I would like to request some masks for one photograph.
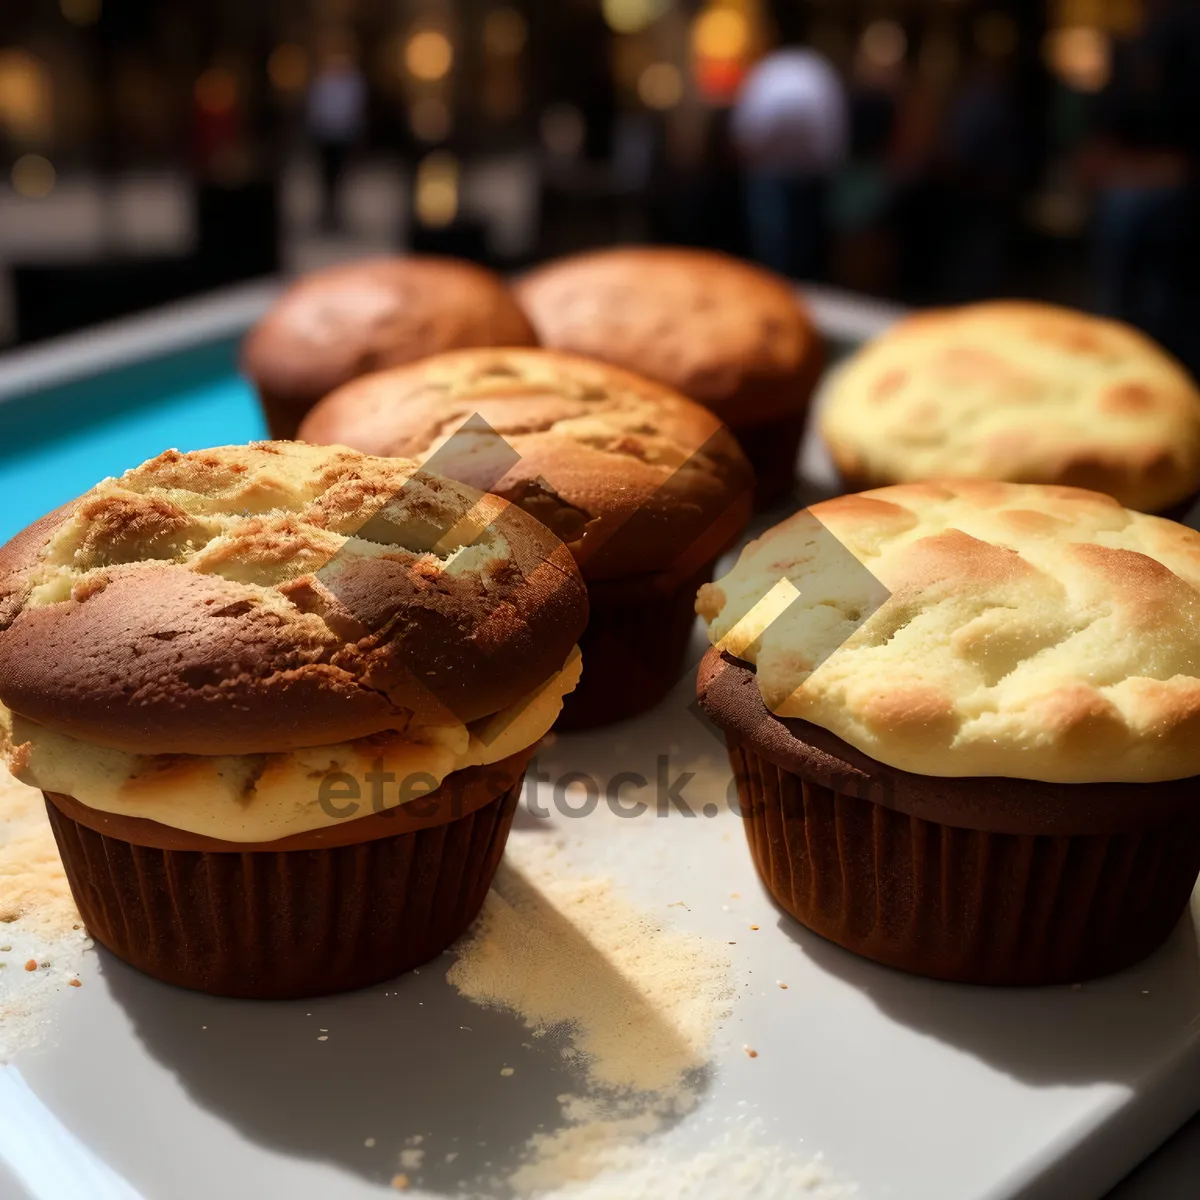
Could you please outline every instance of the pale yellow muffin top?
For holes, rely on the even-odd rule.
[[[820,429],[840,470],[852,486],[865,487],[953,477],[1070,485],[1104,491],[1138,511],[1162,511],[1200,488],[1200,392],[1185,370],[1151,340],[1124,324],[1045,304],[1001,301],[917,314],[900,322],[849,360],[832,382]]]
[[[1049,486],[963,482],[902,485],[827,501],[794,515],[746,547],[730,573],[701,589],[697,603],[713,643],[756,666],[758,687],[769,710],[816,723],[877,760],[907,771],[938,776],[1004,776],[1059,782],[1150,782],[1200,775],[1200,534],[1176,523],[1130,511],[1101,494]]]

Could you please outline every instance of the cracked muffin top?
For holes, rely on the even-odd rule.
[[[1102,491],[1141,511],[1163,511],[1200,488],[1200,392],[1182,367],[1150,339],[1126,325],[1051,305],[1003,301],[915,314],[867,345],[835,374],[821,418],[821,432],[846,480],[857,487],[956,477],[1077,486]]]
[[[1200,775],[1200,532],[1126,509],[1108,496],[1072,488],[983,482],[901,485],[828,501],[796,514],[748,545],[728,575],[702,588],[696,604],[715,646],[756,666],[757,687],[768,710],[817,724],[874,759],[902,770],[933,776],[1003,776],[1066,783],[1162,781]]]
[[[819,337],[790,282],[760,267],[713,251],[659,247],[623,247],[585,253],[557,260],[530,272],[514,285],[515,296],[530,316],[542,345],[601,359],[661,382],[713,410],[734,429],[769,421],[802,408],[823,355]]]
[[[248,336],[243,351],[243,366],[254,382],[280,402],[303,411],[334,388],[366,372],[404,363],[445,350],[463,347],[537,344],[532,327],[499,276],[472,263],[451,259],[414,257],[370,259],[311,272],[291,285]]]
[[[728,547],[748,520],[753,480],[751,469],[730,433],[714,414],[661,385],[600,362],[554,351],[511,349],[452,352],[356,380],[325,399],[309,414],[298,435],[308,442],[346,444],[372,454],[415,457],[443,475],[498,494],[537,517],[565,542],[589,580],[694,570]]]
[[[189,453],[169,451],[98,487],[31,526],[0,549],[0,703],[26,719],[98,745],[148,754],[219,755],[280,752],[402,730],[414,719],[434,721],[440,712],[466,723],[497,713],[560,672],[587,620],[586,592],[571,556],[554,536],[514,505],[420,470],[414,461],[376,459],[345,448],[265,442]]]

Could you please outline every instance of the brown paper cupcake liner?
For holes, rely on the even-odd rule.
[[[359,988],[396,976],[438,955],[467,929],[479,911],[503,853],[531,750],[502,763],[455,773],[444,784],[470,785],[465,804],[442,806],[424,827],[381,836],[387,813],[346,823],[364,827],[363,841],[298,849],[189,849],[137,844],[76,819],[83,805],[46,792],[47,810],[74,897],[89,933],[124,961],[152,976],[180,986],[223,996],[272,999],[295,998]],[[478,788],[491,786],[491,798],[478,796]],[[169,843],[178,840],[179,832],[173,837],[143,839]]]
[[[662,576],[588,583],[590,620],[579,642],[584,667],[579,685],[566,699],[555,728],[561,731],[580,730],[605,725],[634,716],[653,707],[669,693],[681,676],[695,619],[695,595],[700,586],[712,578],[715,559],[680,580]]]
[[[732,738],[729,749],[750,850],[759,875],[776,901],[807,928],[855,953],[907,971],[953,981],[997,985],[1040,985],[1076,982],[1117,971],[1144,958],[1166,940],[1187,907],[1200,870],[1200,819],[1190,813],[1142,831],[1066,836],[985,832],[928,821],[819,783],[784,769]]]

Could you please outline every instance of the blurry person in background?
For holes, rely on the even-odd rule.
[[[831,181],[845,158],[848,139],[847,105],[842,83],[832,65],[816,51],[788,44],[763,58],[746,76],[732,112],[731,135],[744,169],[749,242],[753,256],[776,271],[792,277],[813,279],[823,275],[825,266],[826,209]]]
[[[308,130],[319,157],[321,189],[321,225],[328,231],[338,230],[341,224],[339,201],[340,186],[349,154],[364,132],[367,101],[367,85],[358,63],[354,39],[348,34],[328,34],[319,49],[318,66],[308,91],[306,112]]]
[[[1099,302],[1103,311],[1137,325],[1171,349],[1195,371],[1200,371],[1200,304],[1196,301],[1200,232],[1200,9],[1193,0],[1152,0],[1140,35],[1115,45],[1109,82],[1097,102],[1094,136],[1083,157],[1083,173],[1096,189],[1093,233]]]

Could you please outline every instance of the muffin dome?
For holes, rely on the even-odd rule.
[[[1200,775],[1200,534],[1169,521],[1129,511],[1107,496],[1075,489],[998,483],[946,483],[898,486],[831,500],[791,517],[748,546],[727,576],[701,589],[697,604],[714,644],[755,665],[758,691],[773,714],[807,720],[889,767],[931,776],[1004,776],[1063,783],[1164,781]]]
[[[749,513],[752,472],[731,434],[712,413],[665,387],[603,363],[553,351],[510,349],[452,352],[359,379],[326,398],[304,422],[299,435],[307,441],[343,443],[374,454],[436,460],[437,472],[495,492],[543,520],[572,550],[587,580],[597,580],[696,567],[724,550],[742,528]]]
[[[1102,491],[1141,511],[1164,511],[1200,488],[1200,392],[1182,367],[1148,338],[1123,324],[1052,306],[1022,302],[995,302],[919,314],[903,320],[854,356],[835,376],[820,421],[821,432],[848,486],[855,488],[956,477],[1077,486]]]
[[[336,266],[308,274],[291,285],[249,335],[243,349],[243,367],[259,389],[275,437],[292,436],[303,414],[324,395],[358,375],[458,347],[537,344],[533,328],[498,275],[472,263],[451,259],[412,257],[372,259]]]
[[[570,554],[541,524],[506,502],[420,471],[414,462],[373,458],[343,448],[268,442],[187,453],[168,451],[44,518],[0,549],[0,703],[49,729],[104,746],[147,754],[231,755],[283,751],[405,729],[410,720],[448,710],[460,721],[476,720],[515,702],[560,670],[586,621],[587,595]]]
[[[754,425],[803,408],[822,356],[818,337],[791,284],[770,272],[719,253],[688,249],[629,247],[578,255],[553,262],[526,275],[514,289],[545,346],[594,357],[660,381],[716,412],[733,429]]]

